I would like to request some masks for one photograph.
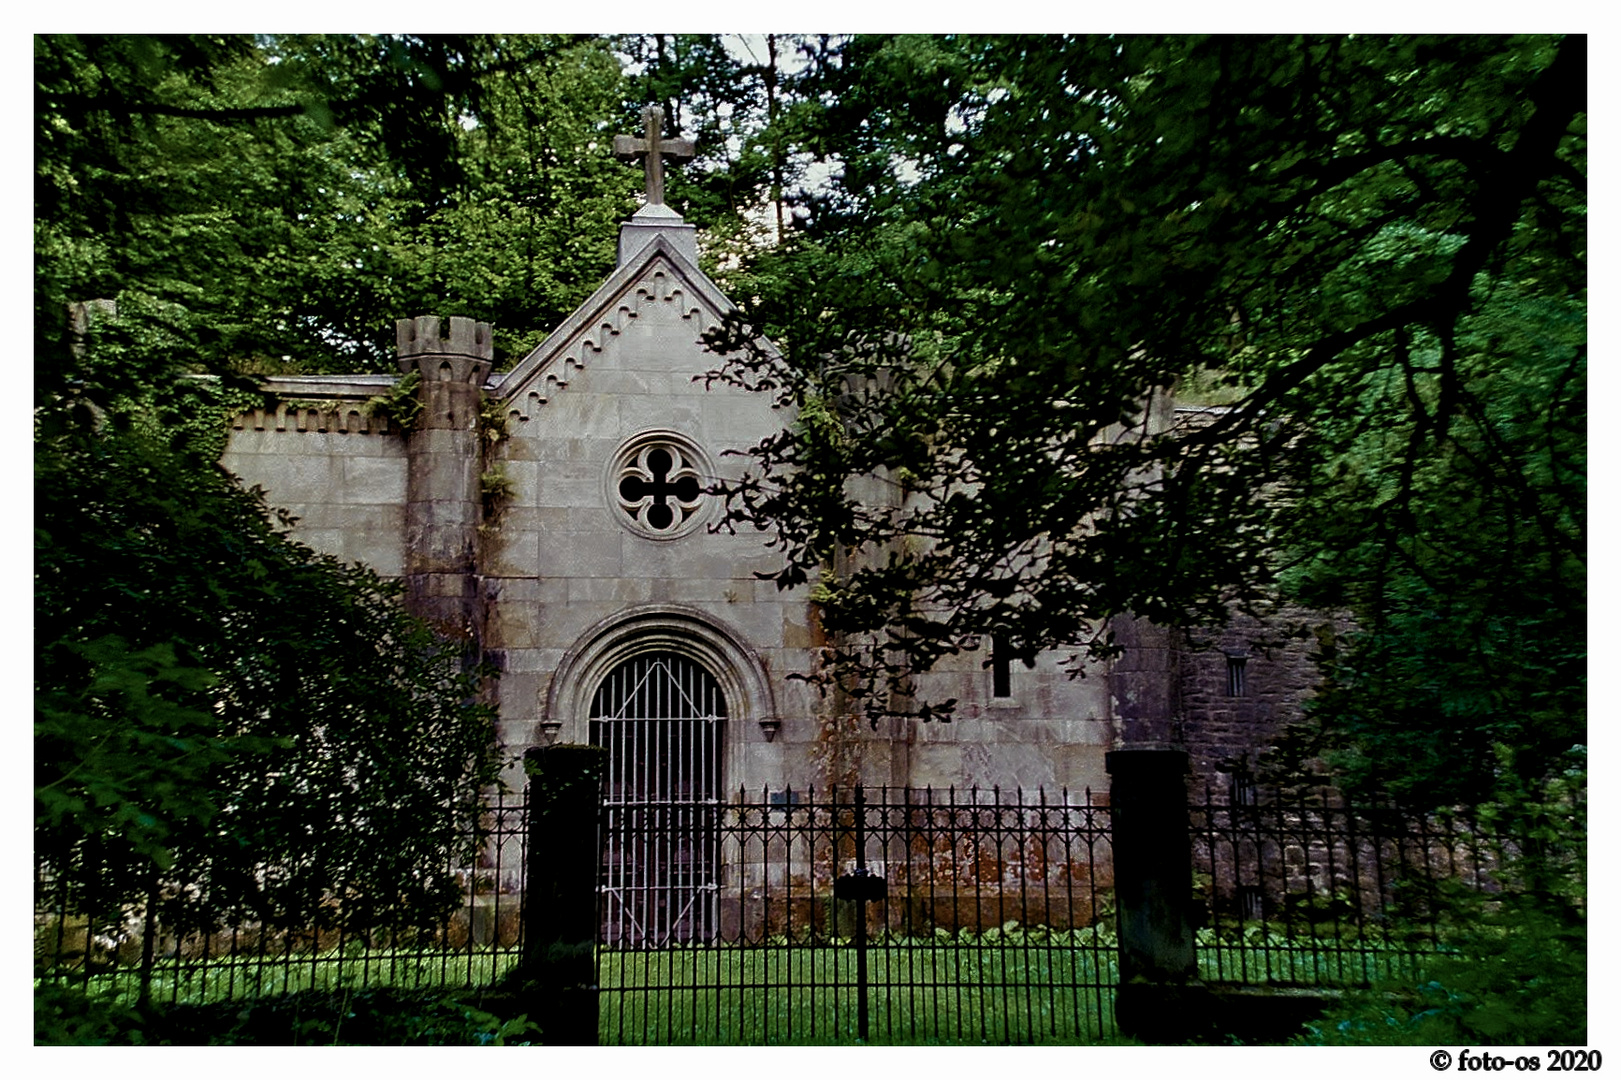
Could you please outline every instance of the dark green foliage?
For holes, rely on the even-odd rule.
[[[322,280],[325,256],[349,242],[343,200],[364,197],[342,159],[354,154],[353,172],[365,178],[376,160],[351,133],[335,132],[309,114],[317,96],[287,81],[246,38],[83,36],[36,36],[35,332],[41,349],[36,367],[36,398],[43,403],[69,386],[95,401],[163,381],[198,363],[223,371],[333,352],[333,343],[321,343],[321,294],[363,307],[367,290],[354,281]],[[125,323],[138,316],[129,303],[132,294],[152,296],[162,307],[148,319],[177,335],[176,349],[138,357],[142,364],[87,371],[64,346],[64,305],[103,296],[123,301]],[[340,340],[353,337],[350,324],[342,324]]]
[[[156,891],[166,929],[204,928],[228,917],[298,927],[314,920],[364,927],[435,916],[458,895],[447,868],[453,850],[469,841],[479,790],[493,781],[498,767],[489,709],[475,703],[478,673],[464,671],[463,657],[403,613],[390,586],[367,570],[340,565],[285,537],[260,499],[207,464],[136,428],[44,443],[36,460],[36,853],[68,908],[106,917]],[[202,414],[220,425],[218,407]]]
[[[481,671],[401,612],[392,585],[291,542],[260,496],[240,490],[217,466],[229,411],[264,403],[249,374],[390,368],[394,319],[421,313],[469,314],[510,328],[502,348],[516,353],[584,296],[612,263],[612,223],[627,207],[635,176],[591,147],[618,106],[618,69],[602,41],[547,37],[53,36],[35,37],[36,846],[46,904],[64,903],[109,924],[144,910],[170,932],[240,920],[273,926],[430,924],[458,894],[449,868],[470,842],[477,795],[498,771],[490,711],[479,703]],[[69,305],[96,298],[118,302],[72,326]]]
[[[868,714],[948,715],[952,702],[916,701],[911,675],[996,636],[1022,656],[1053,648],[1095,658],[1112,652],[1111,620],[1129,614],[1184,627],[1219,623],[1235,608],[1265,615],[1287,598],[1353,617],[1356,635],[1324,644],[1329,687],[1297,763],[1325,755],[1346,780],[1431,806],[1492,797],[1504,773],[1535,780],[1585,732],[1585,39],[1577,37],[871,37],[829,45],[800,85],[821,107],[801,115],[802,144],[842,170],[790,243],[757,261],[740,294],[758,298],[714,343],[732,352],[721,378],[774,395],[799,423],[755,448],[750,475],[729,487],[730,522],[765,530],[784,556],[779,585],[818,581],[824,626],[835,638],[819,680]],[[1184,380],[1231,405],[1180,428],[1155,408]]]
[[[1440,881],[1426,926],[1439,925],[1442,954],[1426,962],[1421,978],[1350,995],[1320,1023],[1309,1025],[1304,1041],[1316,1044],[1488,1045],[1492,1046],[1581,1045],[1587,1043],[1587,832],[1585,751],[1567,753],[1552,776],[1523,779],[1506,766],[1500,775],[1496,799],[1471,807],[1473,817],[1487,832],[1478,846],[1496,887],[1481,892],[1454,881]]]
[[[34,992],[34,1036],[36,1045],[106,1045],[134,1041],[133,1033],[139,1031],[144,1022],[141,1014],[135,1007],[118,1003],[104,996],[87,994],[80,989],[50,981],[37,983]]]
[[[393,427],[406,434],[415,427],[423,408],[420,394],[421,376],[419,371],[412,371],[403,375],[386,393],[369,398],[367,405],[370,415],[383,418]]]
[[[635,193],[641,189],[640,174],[607,153],[624,90],[618,63],[602,39],[525,35],[497,35],[469,39],[463,46],[466,67],[477,74],[450,106],[460,118],[454,132],[461,179],[416,213],[398,237],[389,274],[398,290],[391,318],[420,313],[462,314],[493,323],[498,365],[511,364],[536,346],[595,289],[615,265],[618,226],[635,208]]]
[[[447,995],[437,990],[412,991],[389,988],[300,992],[280,997],[203,1004],[151,1005],[138,1009],[107,1002],[61,985],[45,983],[35,989],[35,1045],[211,1045],[320,1046],[351,1045],[432,1046],[528,1045],[540,1042],[541,1028],[522,1013],[508,1018],[481,1009],[477,993]]]
[[[613,265],[614,224],[632,208],[636,175],[607,155],[604,130],[620,104],[618,66],[602,40],[539,36],[357,36],[182,37],[45,35],[36,37],[35,332],[43,348],[35,385],[41,401],[71,385],[95,401],[181,369],[246,372],[391,370],[395,319],[423,314],[462,314],[494,323],[503,359],[519,357],[584,297]],[[62,312],[67,302],[136,294],[161,300],[181,346],[143,368],[120,368],[89,379],[65,348]]]
[[[1455,362],[1470,405],[1450,421],[1444,442],[1432,453],[1411,453],[1432,417],[1411,414],[1402,401],[1416,389],[1391,375],[1366,381],[1356,415],[1324,411],[1307,454],[1314,464],[1286,533],[1298,560],[1284,575],[1288,587],[1308,604],[1355,611],[1359,623],[1349,635],[1320,639],[1325,682],[1310,707],[1310,721],[1287,745],[1282,764],[1319,754],[1347,786],[1423,806],[1476,805],[1506,793],[1521,779],[1546,777],[1586,737],[1585,326],[1576,303],[1527,302],[1517,289],[1504,288],[1465,322]],[[1418,394],[1434,390],[1422,371],[1438,362],[1438,346],[1413,356]],[[1491,336],[1511,337],[1506,357]]]
[[[1506,903],[1500,910],[1481,916],[1478,925],[1451,938],[1451,954],[1430,964],[1423,982],[1354,995],[1319,1023],[1310,1024],[1301,1041],[1316,1045],[1409,1045],[1472,1046],[1585,1045],[1588,1041],[1586,923],[1573,923],[1533,907]]]

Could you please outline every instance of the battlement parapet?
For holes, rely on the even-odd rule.
[[[426,379],[482,382],[493,363],[493,340],[491,324],[460,316],[452,316],[447,321],[437,316],[421,316],[414,318],[396,321],[396,339],[398,363],[402,372],[421,370]],[[437,364],[429,363],[430,358],[439,360]]]

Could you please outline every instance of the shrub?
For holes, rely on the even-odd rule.
[[[1347,998],[1345,1008],[1309,1026],[1303,1042],[1320,1045],[1581,1045],[1587,1043],[1586,958],[1586,924],[1527,903],[1506,902],[1499,911],[1483,916],[1478,927],[1455,934],[1449,943],[1451,952],[1428,965],[1427,979],[1415,985],[1389,987]]]

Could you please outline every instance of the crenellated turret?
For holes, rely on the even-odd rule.
[[[493,360],[492,325],[461,316],[450,316],[448,335],[445,331],[444,320],[436,316],[420,316],[414,319],[399,319],[396,324],[397,351],[401,370],[407,372],[418,368],[423,360],[430,357],[440,358],[455,371],[454,381],[476,381],[481,383]]]
[[[478,422],[483,385],[493,362],[491,325],[463,317],[451,317],[447,324],[437,316],[423,316],[396,323],[397,355],[402,373],[419,372],[422,380],[418,391],[423,407],[408,437],[406,592],[408,605],[442,632],[477,646],[482,638],[482,616],[477,593],[477,555],[482,505],[480,489],[481,457]]]
[[[436,316],[421,316],[396,322],[397,361],[403,373],[419,372],[422,379],[421,394],[424,408],[420,423],[422,428],[468,430],[475,429],[483,384],[493,364],[492,325],[461,316],[450,317],[447,334],[443,320]]]

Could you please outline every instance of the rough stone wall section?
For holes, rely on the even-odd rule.
[[[1188,630],[1180,652],[1179,674],[1183,740],[1190,756],[1192,789],[1201,793],[1207,783],[1219,797],[1230,785],[1234,768],[1253,770],[1260,755],[1272,746],[1284,725],[1300,717],[1302,705],[1319,681],[1313,654],[1319,646],[1313,629],[1337,622],[1324,613],[1289,607],[1264,620],[1237,613],[1223,630]]]
[[[1342,633],[1349,624],[1346,618],[1295,607],[1285,607],[1265,619],[1234,613],[1227,626],[1221,630],[1191,629],[1179,635],[1177,673],[1179,688],[1178,742],[1188,750],[1191,764],[1190,789],[1200,798],[1207,784],[1218,800],[1229,796],[1234,771],[1253,771],[1259,758],[1273,746],[1284,725],[1300,718],[1302,703],[1310,696],[1319,679],[1312,656],[1319,644],[1313,631],[1328,624]],[[1195,432],[1223,419],[1234,407],[1225,405],[1179,405],[1174,408],[1173,428]]]
[[[1175,632],[1141,619],[1123,616],[1112,620],[1111,628],[1122,651],[1109,668],[1108,680],[1112,715],[1119,745],[1121,749],[1168,746],[1177,741],[1177,718],[1181,715],[1178,638]]]

